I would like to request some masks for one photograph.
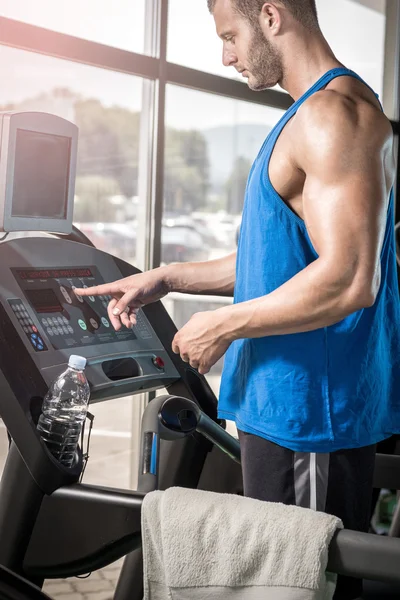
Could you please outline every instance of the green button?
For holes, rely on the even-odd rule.
[[[87,326],[85,322],[79,318],[78,323],[82,330],[87,330]]]

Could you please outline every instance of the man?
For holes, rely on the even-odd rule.
[[[357,75],[341,66],[320,31],[314,0],[207,0],[223,45],[223,65],[236,67],[254,91],[281,85],[296,100],[264,143],[249,175],[238,252],[211,262],[167,266],[106,285],[79,291],[82,295],[113,294],[108,311],[115,329],[136,323],[135,310],[172,292],[236,295],[234,305],[195,315],[175,336],[172,349],[204,375],[226,353],[219,406],[219,417],[235,420],[240,436],[245,494],[263,500],[297,504],[339,515],[348,529],[368,529],[375,444],[400,430],[400,317],[393,230],[393,199],[394,163],[391,127],[374,93]],[[362,594],[361,582],[344,578],[339,580],[335,598],[353,600]]]

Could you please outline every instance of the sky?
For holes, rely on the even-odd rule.
[[[135,110],[140,110],[142,98],[142,82],[140,78],[56,59],[11,48],[0,46],[0,78],[8,84],[0,86],[0,103],[19,102],[58,87],[66,87],[85,97],[97,98],[107,106],[116,105]],[[74,0],[0,0],[0,15],[12,18],[135,52],[142,52],[144,43],[145,0]],[[339,59],[362,76],[380,94],[382,89],[385,19],[382,14],[351,0],[317,0],[321,27]],[[168,60],[174,62],[228,77],[238,77],[233,67],[227,68],[221,64],[221,42],[216,36],[213,19],[208,13],[205,0],[170,0],[168,40]],[[167,123],[171,126],[184,129],[203,129],[223,124],[264,122],[272,126],[282,114],[277,110],[168,85],[167,96]]]

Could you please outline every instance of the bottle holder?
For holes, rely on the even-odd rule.
[[[79,480],[79,482],[82,482],[84,474],[89,458],[89,454],[91,434],[93,426],[94,419],[94,415],[87,410],[86,418],[83,424],[81,432],[81,437],[82,459],[82,468]],[[86,447],[86,449],[84,452],[84,438],[86,427],[87,420],[89,423],[89,428]]]

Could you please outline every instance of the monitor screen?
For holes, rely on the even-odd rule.
[[[37,313],[51,313],[55,312],[57,313],[62,312],[63,308],[58,299],[53,289],[49,288],[43,289],[28,289],[24,291],[28,299]]]
[[[71,138],[65,136],[42,133],[21,129],[17,129],[16,136],[16,142],[12,212],[13,217],[60,219],[66,219],[68,201],[68,191],[70,164]]]

